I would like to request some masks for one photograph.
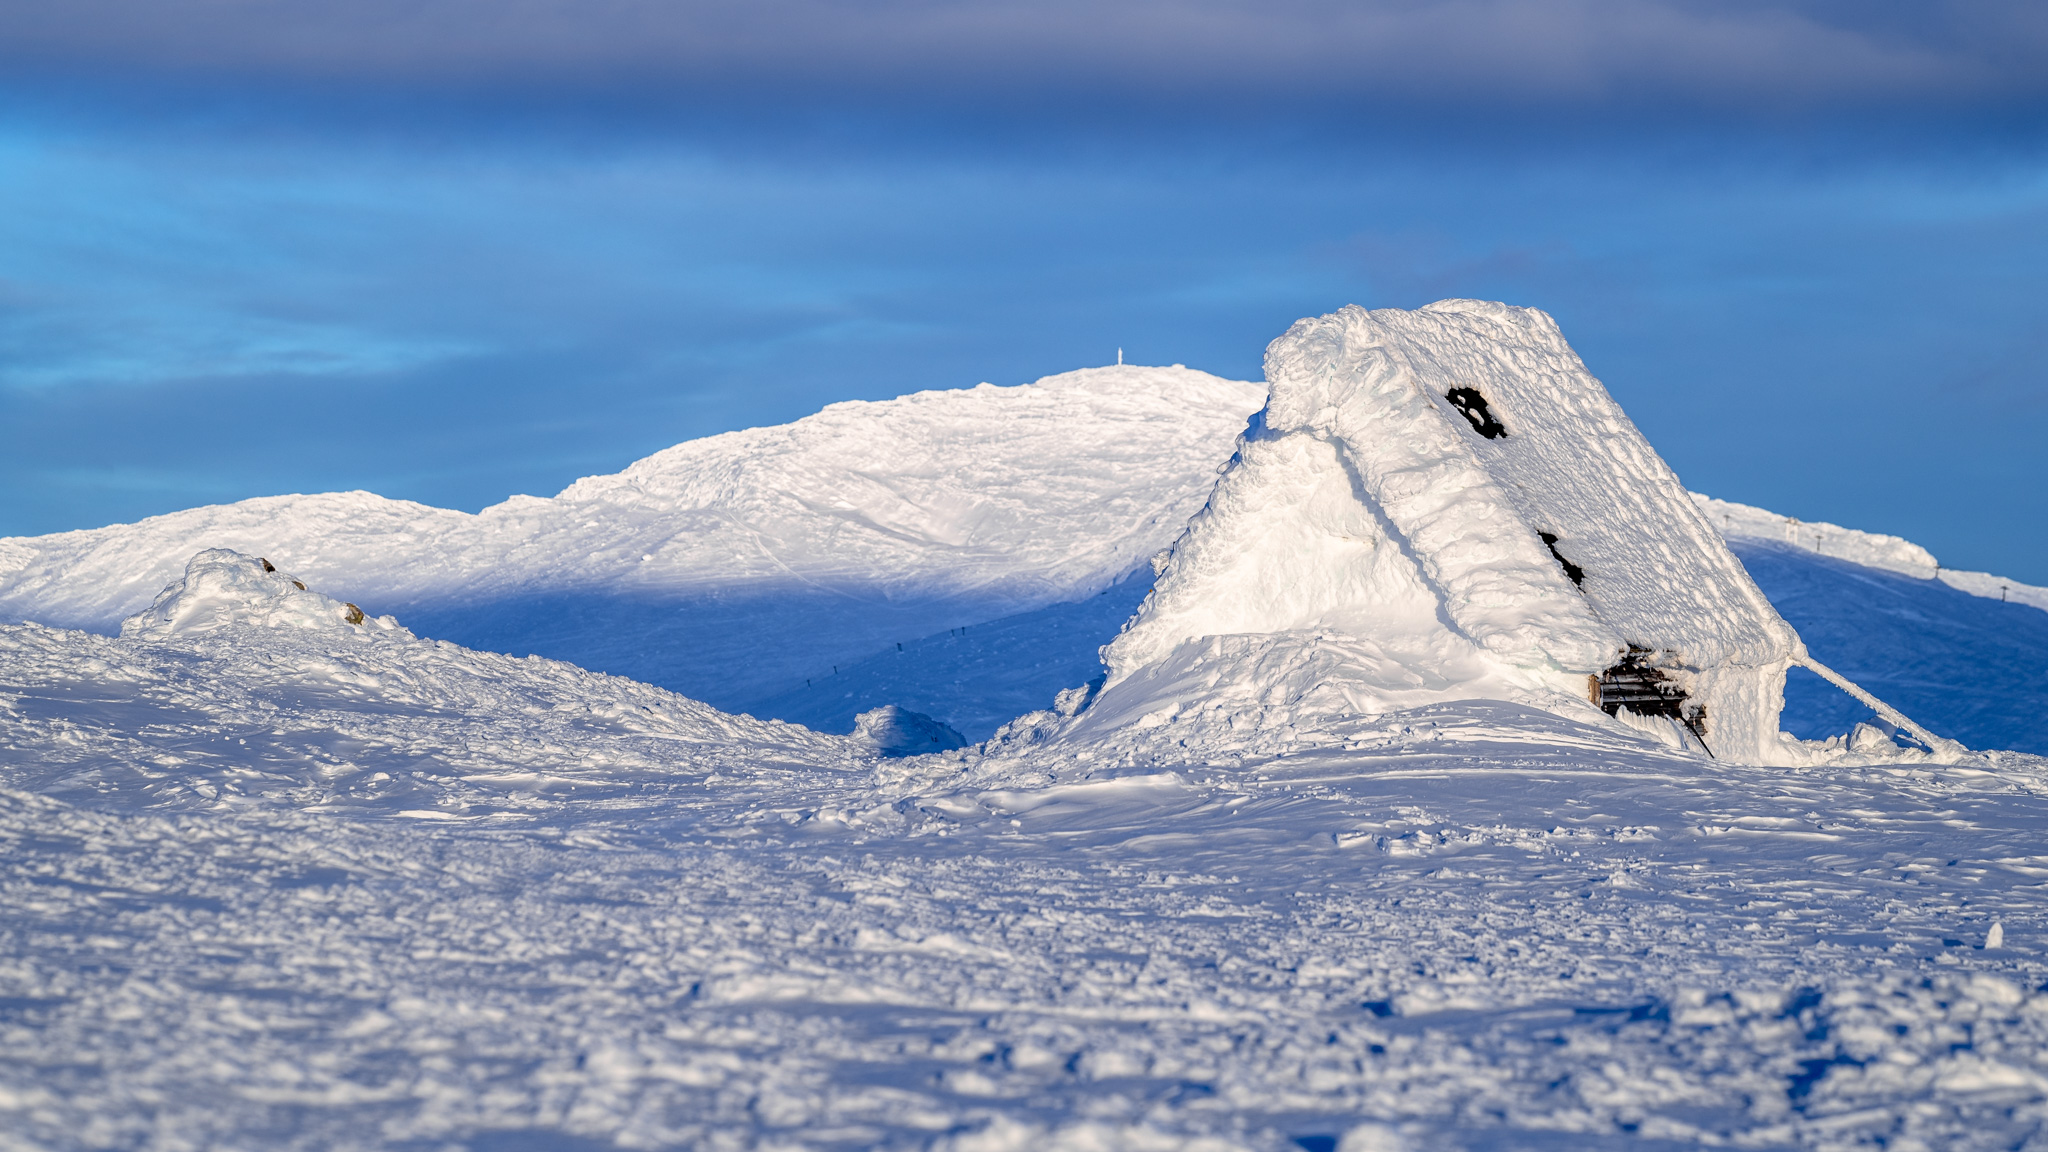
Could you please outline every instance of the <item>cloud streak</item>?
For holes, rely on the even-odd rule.
[[[2048,11],[2030,0],[1707,2],[1700,0],[1093,0],[1042,0],[1032,4],[958,0],[383,0],[318,5],[290,0],[75,0],[0,9],[0,51],[18,67],[360,84],[454,85],[526,90],[619,88],[745,95],[1088,99],[1126,93],[1168,100],[1382,100],[1496,107],[1512,116],[1516,100],[1606,106],[1644,100],[1750,108],[1920,101],[2030,105],[2048,93]]]

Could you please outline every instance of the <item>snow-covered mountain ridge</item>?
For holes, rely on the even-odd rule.
[[[1748,505],[1723,501],[1694,492],[1693,499],[1727,538],[1775,542],[1816,555],[1925,580],[1937,580],[1970,595],[2029,605],[2048,612],[2048,588],[2033,586],[1989,573],[1943,567],[1928,549],[1900,537],[1846,528],[1826,522],[1809,522]]]
[[[1001,602],[1021,608],[1095,592],[1145,562],[1205,497],[1216,466],[1263,397],[1263,387],[1182,368],[1112,367],[1074,371],[1026,385],[912,393],[889,401],[837,403],[792,424],[732,432],[677,444],[612,475],[581,478],[553,498],[516,496],[473,515],[359,492],[269,497],[187,510],[125,525],[0,541],[0,612],[54,625],[106,630],[175,578],[197,543],[270,556],[312,580],[385,610],[438,598],[486,601],[539,588],[674,592],[778,582],[949,594],[994,589]]]
[[[150,600],[200,548],[225,547],[272,558],[319,586],[427,635],[487,650],[540,654],[666,686],[718,706],[847,732],[857,711],[898,703],[942,717],[975,739],[1098,673],[1096,649],[1113,638],[1150,586],[1144,562],[1170,544],[1201,506],[1266,388],[1177,368],[1111,367],[1070,373],[1014,388],[983,387],[836,405],[794,424],[681,443],[608,476],[585,478],[552,499],[518,497],[474,515],[359,493],[269,497],[178,512],[128,525],[0,541],[0,616],[107,632]],[[1695,495],[1709,518],[1750,562],[1753,542],[1901,574],[1900,595],[1935,581],[1978,595],[2048,609],[2048,589],[1937,567],[1925,550],[1900,539],[1800,521]],[[1838,630],[1862,643],[1869,624],[1834,597],[1805,596],[1797,624],[1825,656]],[[1963,623],[1984,610],[1959,606],[1946,647],[1962,667],[1974,628],[2022,653],[2028,625]],[[1859,677],[1887,678],[1926,638],[1893,629],[1893,648],[1850,663]],[[2011,742],[2025,708],[1971,737],[1994,746]],[[1841,731],[1840,706],[1823,692],[1808,702]],[[1770,563],[1803,589],[1818,569]],[[1919,700],[1924,676],[1893,690]]]
[[[1178,367],[1115,366],[1071,372],[1026,385],[922,392],[887,401],[840,403],[793,423],[683,442],[612,475],[582,479],[551,499],[518,496],[474,515],[357,493],[270,497],[173,513],[128,525],[0,541],[0,617],[105,631],[144,605],[199,549],[218,546],[267,557],[377,614],[393,613],[419,632],[485,649],[538,653],[666,685],[732,709],[748,706],[900,642],[1096,594],[1116,583],[1170,542],[1203,499],[1264,387]]]
[[[861,586],[1024,586],[1003,603],[1034,606],[1089,595],[1136,568],[1181,530],[1173,514],[1198,508],[1246,418],[1265,401],[1264,386],[1184,369],[1118,366],[1072,372],[1020,386],[915,393],[891,401],[839,403],[794,424],[744,430],[677,444],[612,474],[582,478],[551,499],[518,495],[474,515],[360,491],[263,497],[178,511],[132,523],[32,537],[0,537],[0,617],[107,632],[174,579],[192,554],[206,546],[277,555],[308,577],[384,611],[447,601],[484,602],[530,588],[696,589],[791,577]],[[1902,538],[1810,521],[1694,493],[1693,497],[1726,536],[1765,540],[2048,610],[2048,590],[1992,574],[1944,568],[1926,549]]]

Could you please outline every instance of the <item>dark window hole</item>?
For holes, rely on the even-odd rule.
[[[1506,436],[1506,430],[1490,411],[1487,400],[1476,389],[1469,387],[1457,387],[1447,391],[1446,398],[1459,413],[1464,416],[1478,433],[1489,440]]]
[[[1548,532],[1539,532],[1539,536],[1549,549],[1551,554],[1574,585],[1583,588],[1586,573],[1584,569],[1563,556],[1557,548],[1558,538],[1555,534]]]
[[[1664,716],[1680,722],[1698,741],[1709,756],[1713,755],[1704,738],[1706,715],[1704,705],[1688,704],[1688,694],[1674,684],[1664,672],[1647,663],[1648,649],[1633,646],[1619,662],[1600,674],[1597,680],[1597,704],[1611,717],[1624,708],[1640,716]]]

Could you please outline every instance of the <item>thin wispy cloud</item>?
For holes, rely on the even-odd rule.
[[[1265,0],[1043,0],[1034,4],[923,0],[853,3],[808,0],[384,0],[323,6],[288,0],[75,0],[61,5],[10,5],[0,10],[0,50],[18,66],[343,82],[744,90],[748,93],[1077,97],[1123,91],[1169,98],[1375,98],[1470,105],[1516,99],[1593,104],[1647,99],[1755,107],[1907,100],[2004,102],[2048,95],[2048,9],[2025,0],[1718,2],[1691,0]]]

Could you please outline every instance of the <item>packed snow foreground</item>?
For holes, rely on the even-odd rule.
[[[245,536],[194,549],[145,596],[131,575],[195,525],[262,521],[230,510],[0,546],[13,604],[60,604],[68,618],[0,628],[0,1148],[889,1148],[1014,1149],[2019,1148],[2048,1139],[2046,760],[1947,740],[1892,710],[1824,740],[1779,731],[1787,672],[1820,664],[1744,567],[1797,555],[1728,550],[1718,525],[1754,511],[1691,498],[1539,311],[1451,300],[1416,312],[1348,310],[1300,323],[1268,350],[1269,398],[1234,446],[1213,429],[1237,390],[1166,369],[1062,379],[1044,403],[1072,415],[1122,411],[1123,463],[1061,489],[1047,463],[1012,461],[985,477],[1016,517],[979,535],[974,480],[894,459],[898,520],[872,533],[874,501],[796,513],[735,481],[703,528],[718,567],[784,557],[729,509],[778,507],[786,539],[838,522],[857,567],[887,537],[901,621],[940,621],[865,684],[1071,671],[1040,651],[1152,589],[1104,650],[1105,666],[973,746],[911,707],[864,708],[845,736],[729,712],[636,679],[458,646]],[[564,529],[486,546],[419,536],[413,556],[454,573],[487,552],[558,567],[607,533],[689,536],[644,502],[534,510]],[[281,530],[346,574],[348,526],[324,532],[294,504]],[[993,388],[962,394],[987,417],[1048,409]],[[1038,641],[976,649],[944,614],[990,596],[963,631]],[[950,584],[934,558],[951,548],[981,567]],[[377,529],[384,544],[421,530],[405,511]],[[1160,545],[1155,582],[1122,577]],[[1926,572],[1889,578],[1969,598]],[[1906,554],[1873,538],[1836,536],[1877,556]],[[944,514],[958,542],[916,535]],[[960,411],[941,395],[903,411]]]

